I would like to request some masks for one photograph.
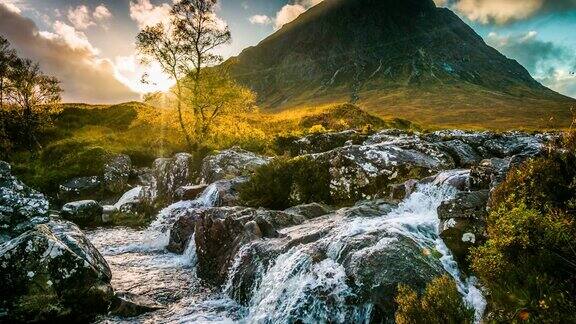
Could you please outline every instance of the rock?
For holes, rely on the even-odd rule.
[[[534,156],[539,155],[545,148],[544,144],[538,137],[518,132],[510,132],[498,136],[485,142],[484,145],[488,151],[500,158],[510,157],[517,154]]]
[[[49,203],[44,195],[28,187],[11,174],[11,169],[8,163],[0,161],[0,243],[19,234],[14,232],[16,226],[21,223],[26,222],[38,217],[47,217],[49,210]]]
[[[176,190],[176,198],[179,200],[192,200],[197,198],[208,186],[204,184],[203,185],[185,186],[181,187]]]
[[[390,199],[393,201],[400,201],[410,196],[410,195],[414,190],[417,184],[418,184],[418,180],[411,179],[399,184],[395,184],[390,186]]]
[[[504,181],[510,168],[510,158],[505,159],[495,158],[484,160],[477,166],[472,167],[470,172],[471,182],[471,186],[473,190],[490,189],[494,188],[500,183]]]
[[[461,191],[466,191],[471,189],[471,174],[470,170],[447,170],[449,171],[444,171],[433,177],[424,179],[419,183],[430,183],[437,186],[450,186]]]
[[[58,195],[58,199],[64,203],[72,201],[76,201],[84,199],[94,199],[100,195],[103,187],[100,177],[96,176],[89,177],[81,177],[72,179],[66,182],[60,186]]]
[[[422,141],[417,138],[404,138],[371,145],[353,146],[339,148],[332,151],[312,156],[320,162],[328,164],[331,179],[330,183],[331,195],[335,202],[349,202],[372,198],[385,197],[389,192],[389,185],[415,178],[423,178],[442,170],[453,168],[454,164],[451,157],[432,144]]]
[[[339,147],[362,144],[363,141],[367,139],[367,136],[351,129],[347,131],[312,134],[301,138],[295,137],[280,137],[276,139],[276,150],[279,155],[287,153],[291,156],[319,153],[326,152]]]
[[[169,243],[167,247],[167,250],[174,253],[182,254],[185,250],[191,238],[194,233],[196,222],[202,212],[201,210],[195,209],[189,211],[183,215],[178,218],[170,230],[170,234]]]
[[[101,207],[103,208],[102,215],[102,222],[105,224],[111,222],[111,218],[114,214],[118,212],[118,209],[113,205],[106,205]]]
[[[467,259],[469,248],[482,244],[486,239],[486,228],[487,206],[489,198],[489,190],[479,190],[481,191],[465,192],[460,193],[452,200],[444,202],[438,207],[438,213],[440,221],[439,232],[445,243],[452,252],[460,265],[467,265]]]
[[[130,157],[121,153],[120,155],[115,155],[110,157],[104,166],[103,185],[106,190],[111,193],[122,193],[128,188],[128,184],[131,172],[132,164]]]
[[[193,181],[193,155],[186,153],[178,153],[172,158],[161,158],[154,161],[152,170],[153,180],[149,187],[143,187],[147,189],[145,196],[147,203],[151,206],[157,207],[163,205],[173,202],[177,198],[176,193],[178,188],[191,185]]]
[[[158,303],[147,297],[126,292],[116,292],[110,310],[110,314],[115,316],[126,317],[134,317],[143,314],[166,308],[164,306]]]
[[[199,180],[201,183],[208,184],[215,182],[219,180],[251,175],[253,171],[259,167],[269,163],[270,159],[266,157],[260,156],[248,151],[247,151],[237,147],[223,151],[215,155],[206,157],[202,164]]]
[[[0,291],[0,308],[6,311],[0,315],[0,321],[21,322],[51,322],[55,321],[74,322],[91,322],[96,314],[106,312],[113,296],[113,291],[110,283],[111,273],[104,259],[74,224],[64,221],[53,220],[45,224],[41,224],[0,246],[0,279],[4,287]]]
[[[333,210],[329,207],[325,205],[316,203],[310,203],[312,204],[307,204],[295,206],[289,208],[283,211],[286,213],[292,214],[301,215],[307,218],[307,219],[311,219],[315,218],[331,213]]]
[[[456,139],[440,143],[439,145],[445,149],[455,161],[457,167],[469,167],[478,164],[483,158],[469,145],[460,140]]]
[[[204,206],[210,206],[214,207],[225,206],[234,206],[239,205],[240,198],[239,189],[242,184],[248,181],[248,177],[238,177],[233,179],[216,181],[207,188],[198,198]]]
[[[98,204],[98,202],[91,200],[84,200],[82,201],[72,202],[64,205],[61,210],[61,217],[71,221],[80,226],[96,226],[102,224],[103,207]]]

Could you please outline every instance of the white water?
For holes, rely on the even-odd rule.
[[[357,218],[345,220],[318,242],[300,245],[279,256],[270,268],[265,271],[260,284],[255,288],[251,299],[247,321],[260,323],[277,322],[289,319],[300,319],[305,322],[359,322],[368,321],[370,317],[370,305],[365,305],[358,308],[347,306],[346,299],[354,295],[348,284],[340,256],[344,248],[363,235],[372,234],[377,236],[385,230],[389,233],[399,233],[414,240],[425,251],[436,250],[442,254],[440,261],[444,269],[456,280],[458,288],[468,304],[476,310],[477,322],[481,319],[486,303],[482,295],[474,285],[474,280],[463,281],[452,256],[438,235],[438,219],[436,211],[441,202],[454,196],[455,190],[448,187],[439,187],[430,185],[419,189],[390,214],[374,218]],[[397,239],[386,234],[374,245],[355,251],[352,258],[360,259],[364,255],[380,249],[393,242]],[[327,258],[319,263],[314,263],[308,251],[325,245]]]
[[[342,264],[341,256],[346,247],[365,235],[373,235],[380,238],[375,244],[354,251],[353,259],[383,248],[397,239],[389,234],[398,233],[411,238],[425,251],[435,250],[441,253],[440,263],[445,270],[455,278],[459,290],[471,306],[475,308],[478,321],[483,313],[486,303],[480,291],[476,288],[474,279],[462,280],[455,261],[439,236],[437,230],[439,222],[436,211],[441,202],[452,197],[455,193],[454,189],[429,185],[419,189],[390,213],[377,217],[345,218],[332,229],[328,235],[316,242],[297,246],[277,258],[268,269],[260,268],[260,284],[255,287],[249,307],[240,306],[219,290],[206,288],[195,275],[196,252],[193,238],[182,255],[171,254],[164,249],[168,241],[168,230],[180,214],[190,209],[213,205],[218,197],[217,187],[211,186],[196,200],[176,203],[161,211],[157,219],[148,229],[141,231],[120,228],[98,230],[88,233],[89,238],[103,254],[113,270],[113,285],[116,290],[145,295],[167,306],[165,309],[131,319],[104,317],[98,321],[105,323],[129,322],[142,323],[284,323],[292,319],[299,319],[306,323],[328,322],[341,323],[353,322],[358,323],[368,322],[373,306],[369,304],[350,307],[350,298],[355,297]],[[326,258],[318,262],[311,257],[310,251],[319,246],[325,250]],[[223,291],[232,291],[231,280]],[[240,264],[236,262],[231,269],[232,274]]]

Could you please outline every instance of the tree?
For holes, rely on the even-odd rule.
[[[0,109],[4,110],[4,102],[6,87],[8,79],[8,75],[15,62],[17,57],[14,49],[10,48],[10,44],[8,40],[1,36],[0,37]]]
[[[151,60],[158,62],[162,68],[176,83],[174,89],[177,99],[177,106],[181,128],[189,145],[193,145],[183,118],[184,95],[187,95],[186,104],[190,106],[194,119],[194,132],[198,139],[202,139],[208,130],[208,124],[231,107],[233,96],[240,94],[238,86],[226,81],[223,74],[204,72],[207,68],[222,62],[222,58],[214,53],[215,49],[231,40],[231,35],[227,26],[213,13],[218,0],[180,0],[173,5],[171,12],[171,24],[159,24],[155,26],[148,27],[141,31],[137,37],[137,46],[144,59],[145,63]],[[217,97],[207,97],[202,91],[210,91],[213,95],[220,94],[219,98],[229,100],[227,103],[215,102]],[[216,86],[227,86],[226,90],[221,90]]]
[[[24,140],[30,152],[36,147],[40,146],[37,136],[38,131],[49,121],[50,112],[55,109],[56,104],[60,102],[62,90],[60,86],[60,81],[54,77],[47,76],[41,72],[38,64],[28,59],[17,59],[14,63],[8,77],[9,83],[6,93],[7,103],[18,116],[22,126],[22,131],[25,136]]]

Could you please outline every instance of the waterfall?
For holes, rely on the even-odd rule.
[[[263,323],[301,320],[305,322],[353,322],[358,323],[370,321],[371,305],[350,306],[349,300],[356,297],[347,280],[342,253],[348,253],[348,259],[359,259],[363,256],[388,246],[398,241],[397,237],[408,237],[424,250],[440,252],[441,258],[435,262],[454,278],[458,288],[467,303],[475,309],[477,322],[481,319],[486,303],[481,293],[475,286],[474,277],[464,281],[450,252],[439,237],[437,208],[441,202],[453,198],[457,191],[449,186],[426,185],[421,187],[390,213],[377,217],[367,217],[345,218],[324,237],[315,242],[298,245],[277,257],[268,268],[259,274],[260,278],[253,289],[248,309],[247,322]],[[366,236],[378,237],[378,243],[360,247],[352,252],[348,249]],[[320,262],[312,260],[311,251],[324,250],[326,258]],[[238,266],[236,261],[231,270],[231,277]],[[229,281],[226,288],[229,293],[232,289]],[[357,281],[356,285],[363,284]]]

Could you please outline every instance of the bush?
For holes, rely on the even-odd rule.
[[[491,211],[487,221],[488,240],[484,245],[472,250],[471,256],[472,268],[490,293],[489,299],[491,311],[488,319],[500,322],[507,322],[527,319],[533,322],[576,322],[576,307],[574,300],[576,293],[576,252],[574,244],[576,240],[576,221],[575,217],[576,197],[576,160],[574,148],[565,144],[562,148],[554,150],[547,156],[530,161],[510,172],[507,178],[493,193],[491,203]]]
[[[451,278],[446,275],[435,279],[427,285],[424,293],[420,296],[413,290],[409,287],[404,285],[399,285],[397,295],[395,301],[398,307],[395,316],[396,324],[409,324],[424,323],[428,324],[444,323],[448,324],[473,323],[474,319],[474,310],[466,305],[462,299],[457,289],[456,284]]]
[[[260,207],[264,207],[276,209],[284,209],[299,204],[315,202],[332,203],[329,184],[330,180],[330,175],[328,171],[328,166],[316,161],[309,157],[300,157],[291,159],[284,157],[280,157],[275,159],[270,163],[257,169],[255,173],[249,181],[240,188],[240,195],[241,199],[247,206]]]

